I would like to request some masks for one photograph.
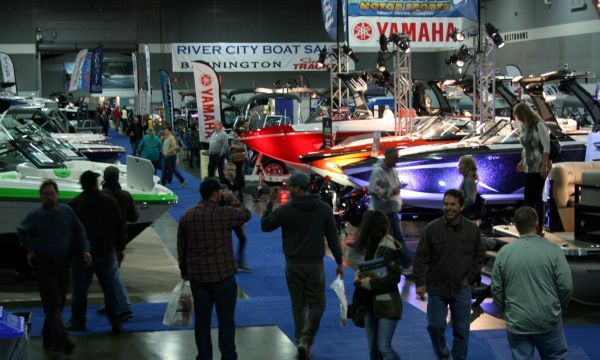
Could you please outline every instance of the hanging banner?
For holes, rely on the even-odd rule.
[[[365,51],[375,51],[379,50],[379,40],[381,33],[389,38],[393,33],[404,33],[410,36],[411,40],[411,49],[440,50],[448,50],[460,47],[461,43],[452,40],[450,34],[455,28],[462,29],[473,24],[463,18],[457,17],[435,18],[408,18],[386,17],[349,17],[350,35],[350,46],[356,50],[359,49]]]
[[[163,69],[159,69],[159,77],[162,94],[165,123],[168,124],[174,125],[174,108],[173,101],[172,84],[170,76],[167,71]]]
[[[149,46],[148,44],[144,44],[145,63],[146,67],[146,73],[147,89],[148,93],[146,97],[146,110],[144,113],[152,114],[151,103],[152,92],[151,83],[151,74],[150,51]]]
[[[0,52],[0,66],[2,70],[2,81],[5,83],[15,83],[15,84],[5,89],[5,92],[12,95],[17,95],[17,89],[13,63],[12,60],[8,54]]]
[[[77,54],[73,70],[71,77],[68,91],[74,91],[78,89],[78,85],[80,80],[81,74],[86,56],[88,51],[87,49],[83,49]]]
[[[132,56],[133,74],[134,89],[136,96],[139,92],[138,81],[137,60],[137,57],[135,52],[132,52]]]
[[[318,68],[317,63],[320,51],[325,47],[330,48],[334,43],[172,43],[172,54],[173,72],[192,72],[192,61],[206,61],[216,72],[267,72],[278,71],[323,71],[327,68]]]
[[[196,99],[198,110],[198,120],[200,137],[200,141],[207,142],[214,129],[214,123],[221,121],[220,85],[218,75],[208,63],[200,61],[196,61],[192,63],[194,75],[194,82],[196,94]]]
[[[478,17],[479,0],[449,0],[435,1],[423,0],[418,1],[412,0],[396,0],[370,1],[348,0],[348,16],[353,17],[357,16],[396,17],[463,17],[475,22],[477,21]]]
[[[322,11],[322,15],[325,29],[329,36],[333,41],[337,41],[338,29],[338,3],[341,1],[341,3],[343,14],[342,14],[344,33],[343,39],[340,39],[340,42],[344,42],[347,37],[346,29],[347,21],[346,8],[347,10],[347,0],[325,0],[321,0]]]
[[[91,58],[90,77],[90,94],[98,94],[102,93],[103,89],[102,85],[103,71],[103,46],[99,46],[93,50]]]

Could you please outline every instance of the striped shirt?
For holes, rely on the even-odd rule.
[[[211,283],[223,280],[233,275],[236,271],[231,232],[233,227],[240,226],[250,220],[251,212],[240,201],[234,200],[232,205],[222,206],[218,204],[204,201],[197,205],[186,210],[180,219],[178,228],[177,241],[178,260],[182,278],[203,283]]]

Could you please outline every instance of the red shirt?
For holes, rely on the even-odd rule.
[[[182,277],[194,281],[205,283],[217,282],[232,276],[236,271],[231,232],[233,227],[240,226],[250,220],[251,212],[242,203],[236,202],[232,205],[222,206],[216,203],[204,202],[186,210],[179,220],[177,239],[178,260]]]

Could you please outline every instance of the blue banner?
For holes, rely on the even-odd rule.
[[[321,0],[323,21],[325,29],[329,36],[333,41],[337,41],[338,25],[338,2],[341,1],[343,22],[343,33],[344,31],[343,39],[338,39],[342,42],[346,41],[347,34],[346,30],[347,18],[346,12],[347,6],[347,0]]]
[[[432,0],[390,0],[370,1],[348,0],[348,16],[370,16],[393,17],[464,17],[472,21],[477,21],[478,17],[479,0],[445,0],[440,1]]]
[[[90,75],[90,93],[95,94],[102,93],[103,89],[102,85],[103,71],[103,46],[99,46],[93,50],[91,58]]]
[[[163,104],[165,123],[173,126],[174,117],[174,113],[173,96],[171,79],[167,71],[163,69],[159,69],[159,75],[161,90],[162,92]]]

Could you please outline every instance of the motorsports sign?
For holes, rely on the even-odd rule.
[[[322,71],[328,68],[327,64],[322,68],[316,67],[320,51],[325,47],[329,48],[333,43],[172,43],[172,54],[173,72],[192,72],[192,61],[202,61],[208,63],[216,72],[266,72],[297,71]]]

